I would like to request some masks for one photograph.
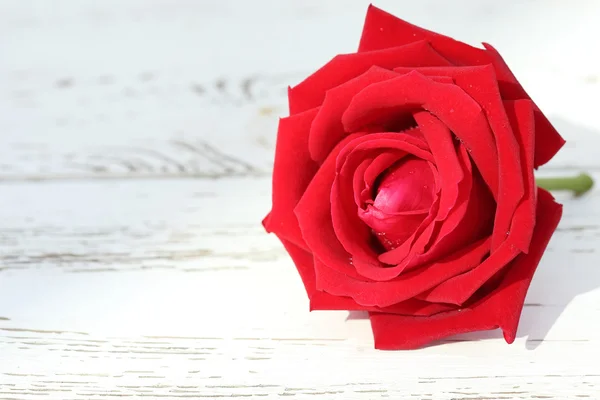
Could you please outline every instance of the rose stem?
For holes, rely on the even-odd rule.
[[[594,183],[590,175],[582,173],[577,176],[569,177],[536,178],[536,182],[537,186],[551,191],[572,191],[576,197],[584,194],[592,188]]]

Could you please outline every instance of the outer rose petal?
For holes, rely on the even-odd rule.
[[[382,308],[373,306],[369,307],[361,306],[349,297],[334,296],[324,292],[316,290],[315,282],[314,263],[312,255],[308,252],[288,241],[284,239],[279,238],[295,264],[303,282],[310,301],[310,310],[349,310],[382,312],[395,314],[429,316],[441,312],[448,311],[454,307],[450,305],[434,304],[422,300],[412,299],[388,307]]]
[[[294,211],[307,246],[311,251],[314,257],[319,259],[330,267],[347,276],[358,279],[363,279],[356,271],[351,262],[351,256],[344,248],[337,237],[332,224],[332,218],[330,196],[336,173],[336,160],[338,155],[347,143],[361,136],[361,134],[352,134],[343,139],[334,149],[319,169],[307,188]]]
[[[483,43],[485,50],[476,48],[443,35],[426,30],[411,24],[371,5],[367,13],[359,48],[359,52],[370,51],[409,44],[416,41],[427,40],[435,50],[455,65],[479,65],[492,64],[498,77],[502,98],[506,100],[529,99],[530,98],[500,55],[490,44]],[[535,167],[545,164],[555,155],[565,142],[548,120],[536,107],[536,124],[540,140],[536,141]]]
[[[302,280],[309,299],[313,298],[315,294],[322,293],[316,290],[314,266],[312,254],[278,235],[279,239],[292,259],[299,273]],[[329,295],[331,301],[335,301],[338,297]]]
[[[534,104],[535,114],[536,135],[538,139],[535,144],[535,159],[534,166],[536,168],[548,162],[560,149],[566,142],[560,135],[541,111]],[[525,91],[496,49],[486,43],[483,44],[492,59],[494,67],[496,70],[500,79],[499,84],[503,99],[507,100],[530,99],[529,95]]]
[[[536,217],[536,196],[535,181],[533,173],[534,125],[533,112],[530,100],[506,101],[505,103],[507,112],[521,149],[524,178],[527,184],[524,199],[519,205],[515,213],[510,230],[505,242],[480,266],[464,274],[455,277],[438,286],[421,298],[428,301],[458,304],[463,304],[483,285],[500,271],[507,266],[510,261],[519,254],[519,249],[515,247],[515,243],[530,243],[533,230],[523,229],[528,226],[534,226]]]
[[[512,343],[515,338],[522,308],[527,291],[534,273],[548,243],[560,220],[562,213],[562,206],[554,202],[553,196],[539,188],[538,195],[537,221],[529,254],[522,254],[512,264],[496,290],[465,309],[439,314],[429,318],[400,316],[388,314],[374,313],[370,315],[376,348],[389,350],[417,348],[435,340],[461,333],[502,328],[507,343]]]
[[[370,5],[367,12],[359,47],[359,53],[409,44],[418,41],[424,40],[431,43],[432,47],[441,54],[454,65],[477,65],[489,63],[490,58],[484,50],[473,47],[445,36],[418,27],[396,17],[374,6]]]
[[[468,301],[473,295],[478,290],[497,273],[508,266],[520,253],[516,247],[509,244],[509,242],[505,242],[477,267],[447,280],[424,295],[419,296],[420,299],[432,302],[442,302],[452,304],[461,305]]]
[[[312,124],[309,136],[309,149],[311,156],[315,161],[322,162],[337,143],[348,133],[344,128],[342,121],[343,114],[351,102],[352,98],[361,91],[372,84],[382,82],[399,76],[398,73],[376,66],[371,68],[363,74],[327,91],[325,97],[317,115]],[[437,77],[431,76],[431,79],[437,82],[448,83],[452,83],[452,79],[448,77]],[[402,124],[400,124],[399,130],[404,130]]]
[[[308,150],[308,133],[312,122],[317,113],[317,108],[308,111],[280,120],[277,139],[273,174],[272,211],[264,221],[265,229],[269,232],[273,232],[301,247],[307,248],[300,232],[297,219],[293,211],[319,167],[310,157]]]
[[[505,101],[504,105],[512,127],[518,142],[521,152],[525,189],[523,200],[516,209],[509,234],[506,240],[518,243],[528,243],[531,239],[532,229],[522,229],[527,226],[533,226],[535,220],[536,208],[536,187],[535,178],[533,173],[536,135],[538,128],[535,123],[533,104],[531,100],[519,100],[515,101]]]
[[[326,91],[360,75],[373,66],[377,66],[389,69],[400,66],[414,67],[425,66],[439,66],[450,65],[448,61],[435,52],[427,42],[423,41],[419,42],[414,41],[410,45],[378,50],[371,52],[345,54],[337,56],[295,87],[289,89],[288,93],[290,114],[295,114],[321,105],[325,96]]]
[[[327,264],[315,263],[315,272],[317,289],[322,290],[334,295],[351,297],[360,305],[386,307],[410,299],[455,276],[471,269],[480,264],[482,259],[489,251],[489,240],[481,240],[461,250],[450,256],[401,275],[391,280],[379,282],[361,280],[352,277]]]
[[[396,305],[384,308],[374,307],[365,307],[358,304],[349,297],[336,296],[317,290],[315,283],[314,261],[311,254],[283,238],[279,238],[292,259],[300,275],[309,298],[310,302],[310,310],[342,310],[373,311],[390,313],[395,314],[405,314],[420,313],[420,315],[430,314],[434,312],[447,311],[450,306],[437,307],[433,304],[425,301],[415,299],[406,304]],[[412,313],[409,312],[409,306]]]
[[[444,304],[431,303],[416,299],[411,299],[386,307],[368,306],[358,305],[351,297],[334,296],[322,291],[316,291],[310,301],[310,307],[311,311],[318,310],[334,310],[357,311],[361,311],[382,312],[392,314],[412,316],[430,316],[442,312],[453,310],[456,306]]]

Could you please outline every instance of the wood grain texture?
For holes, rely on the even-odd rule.
[[[559,193],[566,212],[529,290],[516,342],[508,347],[497,331],[457,336],[411,352],[375,352],[368,321],[362,313],[308,312],[308,301],[293,265],[278,241],[263,232],[260,221],[270,206],[270,173],[278,118],[286,114],[286,89],[337,53],[355,50],[367,2],[338,0],[274,3],[270,1],[62,0],[56,2],[7,0],[0,2],[0,345],[0,399],[37,399],[210,398],[378,399],[393,398],[449,400],[597,398],[600,381],[600,253],[600,189],[578,200]],[[433,1],[402,3],[383,0],[376,4],[408,19],[475,44],[485,40],[495,45],[568,141],[563,151],[538,174],[573,174],[584,168],[600,180],[600,124],[597,116],[599,60],[593,39],[600,33],[594,19],[600,10],[597,2],[580,2],[576,8],[559,1],[530,1],[525,4],[459,0],[447,4]]]
[[[0,297],[0,349],[4,361],[0,366],[1,395],[26,400],[43,392],[47,398],[68,399],[130,396],[163,398],[277,397],[282,396],[372,399],[413,395],[417,398],[453,399],[508,398],[532,399],[539,395],[561,400],[567,395],[594,396],[600,383],[600,323],[593,316],[600,314],[600,271],[595,267],[599,257],[595,246],[600,236],[599,191],[577,201],[564,195],[566,214],[543,260],[527,298],[516,343],[508,347],[498,331],[458,336],[419,351],[386,353],[373,350],[369,323],[360,313],[332,312],[309,313],[305,294],[294,267],[275,239],[263,233],[258,223],[269,203],[269,178],[220,180],[120,181],[3,183],[0,205],[1,246]],[[92,209],[88,206],[98,197],[106,200]],[[245,207],[235,207],[243,198]]]

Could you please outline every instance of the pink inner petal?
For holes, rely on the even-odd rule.
[[[434,197],[435,185],[434,175],[427,161],[412,157],[408,157],[389,169],[381,179],[373,205],[380,210],[389,214],[399,212],[417,210],[423,209],[431,206]]]
[[[364,209],[359,210],[359,216],[367,225],[371,227],[377,239],[386,250],[390,250],[399,246],[411,236],[427,216],[434,201],[436,191],[435,176],[430,162],[411,156],[407,156],[390,167],[381,175],[379,184],[376,189],[375,199]]]

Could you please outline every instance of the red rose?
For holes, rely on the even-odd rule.
[[[368,10],[358,53],[339,55],[289,91],[290,116],[280,121],[273,174],[273,207],[264,221],[265,229],[277,235],[293,259],[305,285],[312,310],[369,310],[377,349],[405,349],[418,347],[437,339],[464,332],[501,328],[508,343],[514,340],[524,299],[535,269],[560,218],[562,209],[545,190],[536,187],[533,170],[551,159],[565,142],[528,96],[495,49],[485,43],[482,50],[410,24],[372,6]]]

